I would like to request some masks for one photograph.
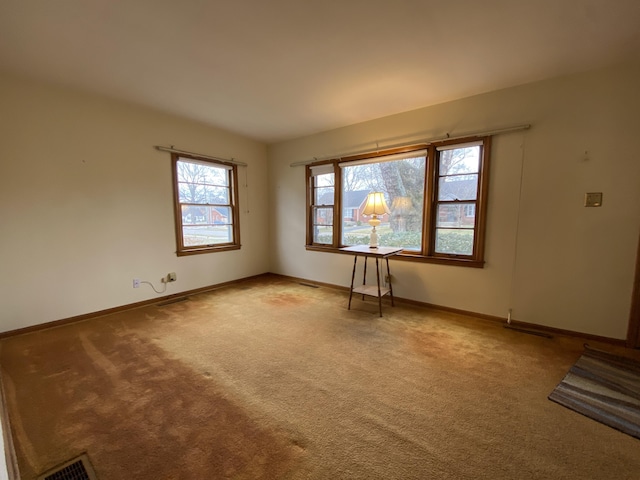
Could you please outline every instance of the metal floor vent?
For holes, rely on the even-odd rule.
[[[97,480],[95,473],[87,455],[83,454],[39,476],[37,480]]]
[[[299,285],[308,287],[313,288],[319,288],[319,286],[318,285],[308,284],[310,283],[299,282]]]

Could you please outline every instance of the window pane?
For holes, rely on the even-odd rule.
[[[183,225],[228,224],[232,224],[231,211],[231,207],[216,207],[192,205],[182,205],[182,221]]]
[[[322,187],[315,189],[315,193],[314,204],[317,205],[334,205],[334,187]]]
[[[222,186],[229,187],[229,179],[228,170],[225,168],[206,166],[204,173],[204,183],[209,185]]]
[[[470,206],[475,207],[475,204],[458,203],[454,204],[438,204],[437,222],[437,227],[449,227],[470,229],[474,229],[475,219],[475,208],[471,209]]]
[[[179,199],[180,203],[205,203],[205,191],[203,186],[195,184],[179,183],[178,187],[179,189]]]
[[[193,183],[180,183],[178,186],[178,190],[180,203],[200,203],[204,205],[208,204],[229,204],[229,188],[225,187],[215,187],[208,185],[200,185]]]
[[[436,253],[454,254],[463,255],[472,255],[473,253],[474,230],[456,229],[444,229],[438,228],[436,231],[436,236],[435,249]]]
[[[193,225],[202,224],[206,223],[206,215],[203,207],[196,206],[190,205],[184,205],[181,207],[182,213],[182,225]]]
[[[202,179],[206,168],[206,166],[200,164],[192,163],[184,161],[177,161],[177,174],[179,182],[194,182],[198,179]]]
[[[328,174],[324,174],[318,175],[313,177],[315,182],[315,186],[318,187],[330,186],[334,186],[334,173],[326,173]]]
[[[206,211],[208,216],[208,223],[213,224],[232,224],[232,213],[230,207],[206,207]]]
[[[313,240],[314,243],[327,244],[333,244],[333,208],[315,208],[314,211]]]
[[[315,213],[314,224],[317,225],[329,225],[329,226],[333,225],[333,208],[315,208]]]
[[[231,225],[203,225],[199,226],[185,225],[183,227],[183,241],[185,246],[187,247],[228,243],[232,242],[232,230]]]
[[[329,244],[329,245],[333,243],[333,227],[325,226],[314,226],[313,239],[313,243],[324,244]]]
[[[207,165],[198,162],[178,161],[177,166],[178,180],[179,202],[184,203],[213,204],[230,204],[229,170],[225,168]]]
[[[383,192],[390,212],[380,217],[381,223],[377,228],[380,246],[398,246],[408,250],[420,250],[422,241],[422,215],[424,200],[424,185],[426,160],[423,156],[392,161],[342,167],[343,182],[342,199],[342,243],[346,245],[368,244],[372,227],[368,224],[369,216],[363,216],[363,211],[368,193],[375,191]]]
[[[439,151],[439,176],[470,173],[477,173],[479,170],[480,146],[469,147]]]
[[[205,194],[207,203],[212,204],[230,204],[229,195],[230,191],[228,187],[223,187],[205,186]]]
[[[229,180],[228,169],[223,167],[218,167],[201,163],[184,160],[177,160],[177,166],[178,182],[200,184],[223,186],[229,186]]]
[[[439,178],[438,200],[442,201],[465,200],[475,200],[477,197],[478,177],[477,173],[472,175],[458,175],[443,177]]]
[[[229,195],[230,189],[226,187],[220,187],[205,185],[179,183],[179,201],[182,203],[217,204],[230,204]]]

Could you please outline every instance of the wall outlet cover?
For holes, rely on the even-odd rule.
[[[585,206],[588,207],[600,207],[602,204],[602,199],[603,195],[602,192],[593,192],[589,193],[585,193]]]

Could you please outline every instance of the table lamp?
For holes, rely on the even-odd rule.
[[[389,209],[386,203],[383,192],[370,192],[367,197],[365,206],[362,215],[371,216],[368,222],[372,227],[372,231],[370,235],[370,248],[378,248],[378,237],[376,228],[381,222],[378,216],[390,213]]]

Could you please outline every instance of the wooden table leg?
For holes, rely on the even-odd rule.
[[[363,282],[363,286],[366,285],[366,280],[367,264],[367,260],[368,258],[365,254],[364,259],[364,265]],[[364,301],[365,297],[364,293],[362,296],[362,300]]]
[[[389,288],[390,291],[391,305],[394,306],[394,302],[392,285],[391,276],[389,268],[389,261],[388,256],[386,259],[387,273]]]
[[[358,255],[354,256],[354,261],[352,274],[350,290],[349,302],[348,306],[348,310],[350,310],[351,303],[353,291],[353,287],[356,269],[357,256]]]
[[[380,283],[380,277],[379,262],[377,256],[375,260],[376,262],[376,266],[377,284],[378,294],[379,312],[379,316],[382,317],[382,301]]]

